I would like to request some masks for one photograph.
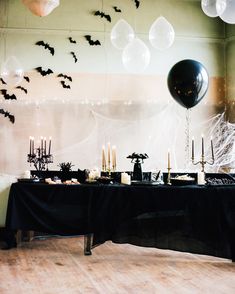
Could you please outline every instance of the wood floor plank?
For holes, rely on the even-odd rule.
[[[0,251],[0,294],[10,294],[14,293],[21,294],[51,294],[60,293],[73,294],[77,293],[88,294],[124,294],[128,293],[139,294],[145,293],[150,294],[173,294],[191,294],[196,293],[235,294],[235,264],[229,260],[208,256],[197,255],[153,248],[144,248],[126,244],[115,244],[108,242],[95,248],[92,256],[83,256],[83,237],[74,237],[72,238],[49,238],[22,243],[18,248],[7,251]]]

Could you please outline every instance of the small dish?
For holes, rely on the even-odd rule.
[[[170,182],[171,182],[172,185],[179,186],[193,185],[197,183],[196,182],[195,179],[187,179],[189,180],[176,178],[171,178]]]
[[[104,184],[108,184],[112,182],[114,180],[112,178],[103,176],[99,178],[97,178],[97,180],[98,182]]]

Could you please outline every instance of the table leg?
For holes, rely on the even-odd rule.
[[[84,236],[84,255],[92,255],[91,248],[92,244],[92,240],[93,234],[88,234]]]

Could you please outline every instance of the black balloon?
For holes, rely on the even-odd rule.
[[[202,99],[205,95],[208,89],[209,79],[208,74],[204,66],[199,62],[194,60],[186,59],[188,60],[183,60],[175,64],[171,69],[168,75],[167,81],[169,90],[173,98],[182,106],[186,108],[191,108],[198,104]]]

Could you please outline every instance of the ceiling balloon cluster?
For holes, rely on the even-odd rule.
[[[235,0],[201,0],[201,6],[203,11],[207,16],[211,17],[215,17],[219,16],[223,21],[229,24],[235,24]]]
[[[134,31],[132,27],[124,19],[120,19],[114,26],[111,31],[110,39],[113,46],[118,49],[122,50],[122,62],[127,71],[133,73],[138,73],[142,72],[146,69],[150,62],[151,57],[149,49],[145,43],[136,36]],[[165,50],[169,48],[174,42],[175,34],[173,27],[165,18],[161,16],[151,25],[149,32],[149,41],[153,47],[159,50]]]
[[[49,15],[60,3],[60,0],[22,0],[22,2],[34,15],[41,16],[41,17]]]

